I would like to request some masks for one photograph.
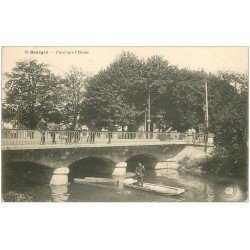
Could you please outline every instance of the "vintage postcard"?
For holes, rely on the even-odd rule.
[[[34,201],[35,202],[165,202],[248,202],[248,47],[2,47],[2,180],[2,202]]]

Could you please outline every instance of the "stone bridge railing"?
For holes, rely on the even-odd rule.
[[[105,144],[110,143],[114,144],[123,143],[133,143],[135,144],[143,141],[148,142],[171,141],[176,142],[191,143],[205,143],[206,138],[204,133],[199,133],[201,134],[187,132],[187,133],[170,132],[166,133],[154,132],[124,132],[88,131],[82,131],[78,130],[72,131],[61,130],[55,131],[24,130],[10,129],[3,129],[2,132],[2,142],[4,146],[17,145],[45,145],[60,144],[64,145],[71,144]],[[213,145],[213,134],[208,134],[208,143]]]

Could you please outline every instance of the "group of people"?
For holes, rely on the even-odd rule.
[[[64,124],[48,123],[47,124],[43,117],[39,122],[38,121],[37,127],[41,134],[41,144],[45,144],[46,136],[46,130],[51,136],[52,140],[52,144],[56,144],[56,134],[60,131],[59,135],[59,139],[65,139],[65,143],[70,143],[74,142],[75,143],[80,141],[80,137],[82,130],[81,126],[78,123],[72,132],[72,125],[70,124]],[[89,143],[94,143],[96,134],[95,129],[95,123],[92,119],[88,127],[89,131],[88,134],[86,131],[87,141]]]
[[[80,133],[76,133],[66,132],[70,130],[71,130],[71,124],[66,124],[46,123],[44,119],[43,118],[38,122],[37,127],[41,134],[41,144],[45,144],[46,136],[46,132],[47,130],[50,134],[52,139],[52,144],[56,144],[56,133],[59,131],[64,131],[64,133],[60,133],[59,135],[60,139],[65,139],[66,143],[71,143],[74,138],[75,143],[76,141],[77,143],[80,139]],[[79,130],[80,131],[81,129],[79,125],[76,125],[75,131]]]

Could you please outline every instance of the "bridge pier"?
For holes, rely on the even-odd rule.
[[[68,180],[69,168],[67,167],[60,167],[62,168],[57,168],[53,171],[52,176],[50,182],[51,185],[64,185],[68,184]]]
[[[126,175],[127,162],[120,162],[116,164],[115,167],[115,168],[112,174],[114,176],[119,176]]]

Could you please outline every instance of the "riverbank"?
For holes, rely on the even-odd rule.
[[[207,152],[205,152],[204,147],[198,147],[200,146],[192,147],[194,146],[189,146],[184,149],[178,154],[169,160],[172,164],[168,164],[168,168],[173,169],[177,169],[181,171],[184,171],[194,173],[204,173],[203,168],[202,170],[203,163],[207,161],[207,159],[212,157],[214,148],[211,147],[207,148]]]
[[[244,179],[248,179],[247,166],[246,164],[245,168],[241,164],[240,167],[235,164],[233,157],[226,153],[225,150],[219,149],[218,148],[207,151],[207,153],[199,148],[188,147],[175,157],[171,159],[175,161],[178,170],[182,172],[186,172],[194,174],[201,174],[222,176],[233,177]]]

